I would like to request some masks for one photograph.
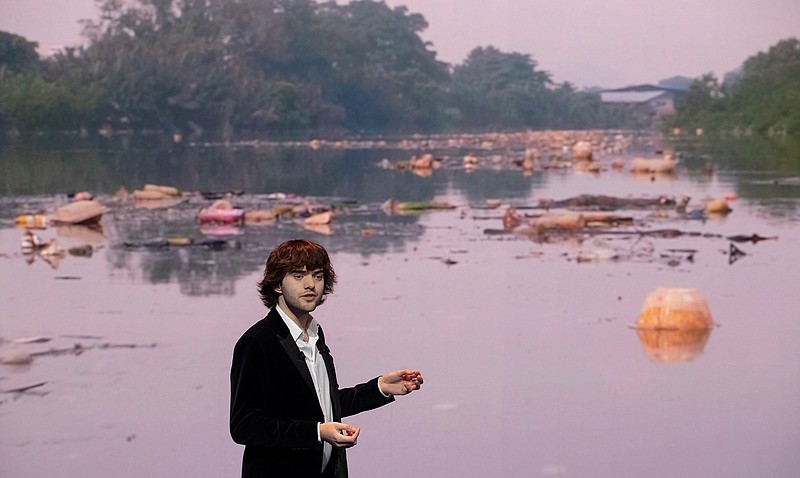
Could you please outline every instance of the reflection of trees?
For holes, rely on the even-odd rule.
[[[238,253],[234,250],[210,250],[200,246],[168,247],[161,249],[127,249],[118,245],[110,250],[107,257],[113,269],[122,269],[127,272],[126,276],[132,278],[138,277],[144,281],[155,284],[178,282],[181,292],[188,295],[234,295],[236,281],[244,275],[251,273],[257,266],[255,260],[244,254]]]
[[[202,244],[205,239],[199,232],[199,228],[194,221],[194,209],[190,204],[169,210],[147,210],[121,209],[108,221],[111,244],[107,256],[112,272],[121,270],[126,272],[125,276],[156,284],[178,282],[183,293],[190,295],[233,295],[236,280],[254,270],[260,260],[239,251],[240,245],[236,240],[225,241],[215,248]],[[195,244],[187,246],[171,246],[166,243],[166,239],[178,236],[191,238]]]
[[[524,199],[549,176],[545,173],[526,177],[516,168],[497,169],[481,168],[467,174],[453,158],[461,157],[459,149],[433,151],[435,155],[452,158],[449,164],[426,177],[377,166],[384,157],[392,162],[419,154],[421,150],[397,149],[349,149],[270,148],[176,147],[169,142],[159,144],[153,139],[135,136],[122,138],[102,138],[93,143],[61,138],[51,143],[12,145],[0,151],[0,195],[8,196],[0,215],[38,210],[38,196],[20,196],[87,189],[96,193],[112,193],[121,185],[134,190],[145,183],[170,184],[186,191],[219,191],[244,190],[247,194],[233,198],[234,204],[248,209],[269,208],[276,204],[263,194],[281,191],[336,206],[338,216],[331,226],[331,236],[307,230],[289,220],[280,220],[276,225],[244,228],[244,235],[235,237],[237,246],[218,251],[196,246],[158,250],[126,250],[120,246],[125,242],[140,243],[184,235],[198,241],[205,239],[194,219],[197,209],[209,203],[195,195],[187,202],[167,210],[138,210],[127,204],[110,204],[113,212],[104,218],[109,247],[108,258],[112,271],[125,271],[128,276],[156,283],[178,281],[186,294],[232,294],[235,281],[261,269],[267,252],[283,240],[306,236],[325,245],[332,252],[356,253],[366,256],[404,250],[425,234],[418,215],[386,215],[379,205],[389,197],[401,201],[429,201],[443,197],[461,203],[479,204],[488,198]],[[756,141],[740,144],[728,140],[716,143],[680,147],[693,182],[702,187],[708,179],[701,172],[707,156],[713,158],[717,173],[735,170],[739,196],[761,206],[770,217],[797,216],[799,188],[751,183],[752,176],[740,171],[774,171],[781,176],[800,175],[796,158],[800,151],[800,141],[765,143]],[[41,207],[49,209],[62,198],[46,196]]]
[[[739,137],[725,136],[723,137],[706,137],[700,140],[678,142],[673,143],[679,150],[686,153],[689,159],[699,157],[706,159],[710,157],[715,165],[724,170],[745,171],[768,171],[778,175],[800,175],[800,164],[797,160],[800,155],[800,137],[786,137],[780,138],[757,136]]]
[[[36,144],[23,142],[0,149],[0,194],[44,194],[82,190],[110,194],[122,186],[130,190],[141,188],[146,183],[167,184],[185,191],[225,191],[242,190],[254,194],[280,191],[302,195],[351,198],[361,201],[382,201],[392,196],[400,200],[430,200],[437,192],[445,189],[445,178],[440,175],[424,178],[379,169],[375,165],[384,157],[409,157],[410,152],[378,150],[313,150],[305,148],[234,148],[216,147],[179,148],[159,138],[134,136],[119,138],[101,138],[95,141],[48,139]]]
[[[14,144],[0,150],[0,195],[20,195],[65,193],[83,190],[100,190],[113,187],[113,174],[109,167],[102,159],[99,151],[95,150],[52,149],[28,144]]]
[[[710,164],[720,173],[734,171],[737,196],[758,206],[761,213],[766,217],[796,217],[800,212],[800,205],[797,200],[800,196],[800,186],[784,187],[774,184],[769,184],[769,180],[781,177],[800,176],[800,164],[797,160],[800,155],[800,137],[768,138],[759,136],[743,137],[733,137],[727,136],[716,138],[708,137],[701,140],[677,142],[673,145],[686,156],[682,162],[696,172]],[[697,174],[701,179],[703,174]]]
[[[155,138],[133,136],[124,138],[102,138],[94,142],[73,140],[45,141],[37,145],[28,144],[0,151],[0,194],[42,194],[82,190],[110,194],[122,186],[130,190],[141,188],[145,183],[167,184],[185,191],[228,191],[241,190],[255,194],[280,191],[305,196],[345,198],[367,203],[383,201],[390,198],[402,201],[427,201],[449,190],[464,191],[470,200],[482,200],[488,197],[519,197],[528,194],[532,181],[515,170],[496,171],[465,175],[459,170],[439,170],[425,178],[409,173],[380,169],[377,164],[382,158],[407,159],[419,151],[370,149],[356,150],[289,148],[227,148],[223,147],[181,148]]]
[[[418,240],[424,231],[418,223],[418,216],[387,216],[376,202],[365,206],[340,207],[338,217],[332,226],[332,235],[324,235],[305,230],[300,224],[288,219],[281,219],[274,225],[246,227],[241,235],[231,238],[202,236],[194,218],[195,208],[189,203],[168,210],[141,210],[122,208],[108,219],[110,248],[106,256],[114,276],[122,271],[125,278],[157,284],[177,282],[183,294],[203,296],[208,295],[234,295],[237,280],[261,271],[268,252],[284,240],[303,237],[320,242],[332,253],[342,252],[366,256],[404,250],[407,243]],[[169,246],[164,241],[173,236],[190,237],[194,244],[187,246]],[[203,243],[213,239],[225,241],[219,248],[209,247]],[[239,199],[245,203],[254,200],[252,196],[244,196]],[[366,229],[371,230],[369,235],[362,233]]]
[[[489,198],[514,199],[523,199],[528,197],[535,184],[542,184],[544,176],[525,177],[520,169],[515,169],[477,171],[470,173],[462,173],[454,176],[454,187],[458,188],[467,198],[470,203],[480,203]]]

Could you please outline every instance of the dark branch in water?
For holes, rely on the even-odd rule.
[[[24,393],[28,391],[42,386],[46,384],[48,382],[41,382],[35,384],[17,388],[5,390],[0,391],[0,393]]]
[[[751,242],[754,244],[760,241],[767,240],[777,240],[779,236],[772,236],[766,237],[755,234],[751,235],[740,235],[728,236],[727,239],[731,241],[739,243],[744,242]]]
[[[56,356],[68,354],[79,355],[88,350],[93,349],[103,349],[126,348],[130,349],[139,348],[154,348],[158,345],[156,343],[148,344],[111,344],[109,343],[99,344],[87,347],[77,342],[73,347],[56,349],[50,349],[46,351],[36,352],[29,354],[33,357],[40,356]]]
[[[621,209],[643,209],[666,206],[676,206],[680,202],[674,198],[669,197],[647,198],[621,198],[612,196],[600,195],[581,195],[561,200],[541,200],[539,207],[548,209],[557,208],[577,208],[589,210],[604,211],[611,211]]]
[[[563,230],[561,231],[553,229],[546,231],[547,234],[560,233],[566,235],[586,234],[593,235],[610,235],[633,236],[647,237],[672,238],[687,236],[695,237],[716,238],[722,238],[720,234],[703,233],[690,231],[682,231],[675,229],[663,229],[647,231],[622,231],[594,228],[583,228],[575,230]],[[500,229],[484,229],[484,234],[489,235],[517,234],[519,231]]]

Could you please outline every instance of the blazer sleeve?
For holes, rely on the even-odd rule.
[[[344,417],[351,416],[366,411],[374,409],[392,402],[395,398],[392,396],[386,397],[379,391],[378,382],[379,376],[369,381],[349,388],[344,388],[339,390],[339,397],[342,415]]]
[[[261,341],[250,335],[243,335],[234,347],[230,379],[231,383],[230,428],[231,436],[236,443],[250,446],[284,448],[310,448],[318,446],[317,420],[280,419],[273,416],[268,408],[271,402],[271,395],[281,393],[280,372],[276,370]]]

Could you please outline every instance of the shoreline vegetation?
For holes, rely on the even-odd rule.
[[[37,43],[12,33],[0,32],[0,133],[14,135],[70,132],[84,136],[152,133],[170,135],[173,141],[244,141],[254,138],[333,138],[463,131],[499,131],[557,129],[640,129],[647,127],[625,109],[609,108],[601,102],[599,87],[580,90],[568,81],[559,84],[528,54],[501,51],[492,46],[478,46],[459,64],[451,65],[438,60],[434,46],[419,36],[429,26],[423,15],[372,0],[355,0],[345,5],[311,0],[281,0],[229,2],[222,0],[136,0],[129,2],[98,0],[98,18],[84,20],[85,46],[68,47],[45,59],[36,53]],[[740,68],[719,80],[712,73],[696,78],[677,106],[677,114],[659,126],[672,134],[800,135],[800,41],[790,37],[747,59]]]

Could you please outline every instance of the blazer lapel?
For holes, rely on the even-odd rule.
[[[267,318],[277,337],[292,363],[303,378],[307,385],[310,392],[316,397],[316,392],[311,375],[306,364],[305,357],[303,353],[296,345],[294,338],[290,337],[288,328],[279,313],[273,308],[268,315]]]
[[[338,382],[336,376],[332,355],[330,354],[330,350],[325,343],[325,339],[322,327],[320,326],[318,330],[319,338],[317,344],[317,348],[325,363],[328,377],[333,416],[335,421],[341,421],[341,407],[338,392]]]

